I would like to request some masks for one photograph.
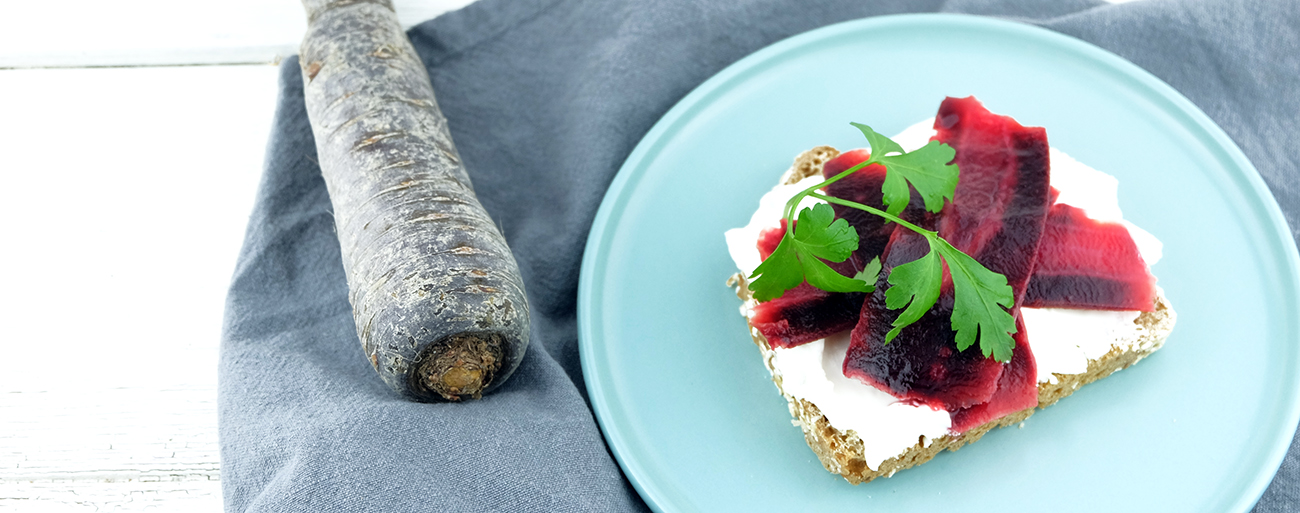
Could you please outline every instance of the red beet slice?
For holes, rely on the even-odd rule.
[[[1154,309],[1155,279],[1142,258],[1129,232],[1122,224],[1097,221],[1087,217],[1082,210],[1065,204],[1054,205],[1048,217],[1036,267],[1027,289],[1022,306],[1150,311]]]
[[[1036,406],[1038,402],[1038,395],[1036,362],[1030,349],[1022,318],[1017,314],[1016,319],[1017,333],[1013,335],[1016,344],[1011,361],[1003,366],[997,384],[997,389],[988,401],[971,407],[951,411],[951,432],[960,433],[1006,415]]]
[[[884,344],[885,336],[898,312],[886,308],[884,291],[888,286],[885,278],[892,268],[923,256],[930,247],[924,237],[909,230],[899,229],[889,245],[881,278],[877,284],[877,292],[868,297],[863,305],[860,318],[850,335],[850,344],[842,367],[845,375],[890,393],[905,402],[948,410],[970,407],[985,402],[994,394],[1003,364],[983,356],[978,349],[962,351],[956,349],[950,318],[953,302],[951,282],[947,279],[935,306],[888,344]]]
[[[1052,196],[1049,171],[1049,150],[1045,130],[1040,127],[1024,127],[1010,117],[990,113],[973,97],[959,99],[948,98],[941,104],[935,124],[936,139],[958,150],[954,161],[961,169],[961,177],[952,202],[945,207],[939,222],[939,234],[955,247],[970,255],[991,270],[1005,275],[1019,304],[1034,267]]]
[[[1011,118],[990,113],[973,98],[957,99],[946,98],[936,120],[937,139],[954,147],[961,176],[953,201],[946,207],[938,221],[939,235],[993,271],[1006,275],[1017,301],[1022,297],[1035,262],[1050,202],[1048,147],[1044,129],[1023,127]],[[984,357],[977,346],[957,352],[950,320],[953,300],[950,278],[946,276],[938,303],[916,323],[906,328],[887,346],[883,341],[899,311],[886,309],[884,297],[885,281],[879,282],[876,293],[864,303],[860,319],[854,329],[844,365],[845,376],[856,378],[908,401],[951,411],[965,409],[991,400],[998,388],[1004,365]],[[883,265],[887,270],[922,257],[929,248],[923,237],[900,228],[887,247]],[[1015,353],[1024,353],[1025,361],[1034,361],[1027,344],[1018,344]],[[1004,392],[1016,398],[1027,391],[1019,389]],[[1019,381],[1008,378],[1009,385],[1022,386]],[[1018,317],[1018,308],[1013,308],[1011,314]]]
[[[767,340],[772,347],[787,348],[794,347],[850,329],[857,323],[862,303],[867,295],[862,293],[829,293],[805,283],[786,292],[782,297],[758,304],[754,308],[754,315],[750,322]]]
[[[757,304],[750,322],[767,340],[772,347],[788,348],[804,344],[851,328],[857,323],[865,293],[834,293],[821,290],[805,282],[775,299]],[[757,245],[761,258],[765,260],[776,248],[785,234],[787,223],[783,218],[779,226],[761,231]],[[846,276],[852,276],[862,269],[862,265],[855,256],[839,263],[827,263],[835,270]]]
[[[775,251],[786,232],[787,222],[785,218],[780,219],[778,227],[768,228],[761,231],[756,245],[760,255],[760,260],[765,260]]]

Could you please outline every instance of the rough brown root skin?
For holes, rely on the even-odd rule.
[[[484,391],[490,387],[503,361],[505,340],[501,335],[489,333],[455,334],[441,343],[431,345],[430,350],[421,357],[417,372],[420,385],[449,401],[458,401],[465,398],[479,399]]]
[[[401,396],[420,401],[477,399],[505,382],[525,355],[530,330],[527,298],[517,264],[500,229],[476,198],[469,175],[456,151],[447,122],[438,107],[426,68],[410,43],[388,0],[304,0],[309,22],[300,53],[306,109],[316,141],[317,160],[330,197],[360,346],[381,379]]]

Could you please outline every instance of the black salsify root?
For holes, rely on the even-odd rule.
[[[475,197],[470,179],[456,151],[426,72],[387,0],[304,0],[310,25],[300,50],[306,108],[316,139],[320,167],[331,198],[357,331],[363,350],[383,381],[402,395],[419,401],[474,399],[500,385],[511,375],[525,352],[529,331],[528,305],[518,266],[500,230]]]

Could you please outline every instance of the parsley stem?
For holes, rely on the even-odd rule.
[[[863,204],[817,193],[811,192],[809,196],[832,203],[859,209],[863,210],[899,224],[925,236],[930,239],[936,232],[924,229],[889,213]]]
[[[787,202],[783,215],[787,220],[787,224],[793,225],[795,211],[794,210],[804,197],[814,194],[816,190],[820,189],[834,183],[863,168],[877,162],[873,159],[872,158],[851,167],[829,179],[828,179],[798,193]]]

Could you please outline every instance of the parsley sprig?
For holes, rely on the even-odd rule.
[[[852,278],[841,275],[823,261],[843,262],[859,247],[857,231],[843,219],[836,219],[828,202],[869,212],[924,236],[930,248],[924,257],[893,268],[887,279],[886,306],[891,309],[903,309],[886,335],[885,343],[891,342],[903,328],[916,322],[938,302],[945,265],[952,277],[954,300],[951,323],[958,349],[963,351],[978,341],[983,355],[1004,362],[1010,361],[1014,344],[1011,334],[1016,332],[1014,319],[1007,310],[1013,305],[1013,293],[1004,275],[992,272],[930,230],[926,230],[898,217],[911,199],[909,187],[918,190],[928,212],[941,212],[945,201],[952,201],[959,176],[958,166],[951,164],[956,150],[935,140],[912,152],[904,152],[900,145],[863,124],[852,123],[866,138],[871,149],[871,158],[793,196],[782,213],[789,228],[772,254],[755,269],[749,289],[759,302],[774,299],[805,281],[815,287],[831,292],[873,292],[881,267],[878,256]],[[817,192],[871,164],[882,164],[887,171],[882,189],[884,210]],[[807,208],[794,212],[806,196],[826,201]]]

